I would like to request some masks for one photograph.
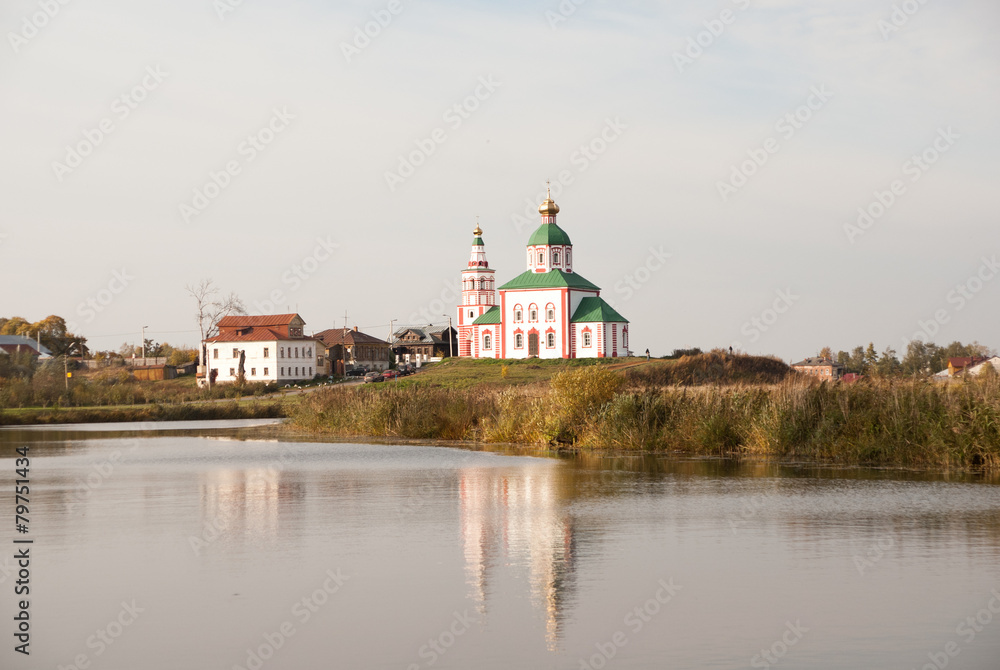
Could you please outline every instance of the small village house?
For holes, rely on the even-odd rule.
[[[829,359],[817,357],[811,357],[790,365],[794,370],[807,375],[814,376],[821,379],[835,381],[840,379],[844,373],[844,366]]]
[[[275,382],[282,384],[311,379],[322,372],[325,359],[325,346],[319,339],[304,335],[304,321],[297,313],[255,316],[226,316],[218,322],[219,334],[203,341],[213,383],[234,383],[242,376],[247,382]]]
[[[315,337],[323,342],[328,368],[338,375],[342,375],[349,371],[361,368],[369,370],[387,370],[391,361],[390,344],[386,341],[359,331],[357,325],[353,329],[341,328],[328,329],[315,334]]]
[[[35,360],[42,359],[48,359],[52,357],[52,352],[46,347],[42,345],[35,340],[25,336],[17,335],[0,335],[0,354],[8,354],[29,353]]]
[[[419,364],[437,361],[453,355],[458,355],[457,331],[451,327],[432,326],[422,327],[411,326],[398,329],[394,333],[391,345],[399,362]]]
[[[992,356],[981,362],[972,366],[966,368],[966,374],[970,376],[977,376],[986,372],[987,368],[991,367],[1000,374],[1000,356]]]
[[[967,370],[984,363],[988,358],[984,356],[975,356],[971,357],[955,357],[949,358],[947,372],[950,377],[962,374]]]

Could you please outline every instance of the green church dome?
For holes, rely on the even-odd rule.
[[[527,246],[554,245],[572,245],[571,241],[567,233],[554,223],[544,223],[530,236]]]

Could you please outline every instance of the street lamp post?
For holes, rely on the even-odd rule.
[[[149,327],[144,325],[142,328],[141,333],[142,351],[143,365],[146,365],[145,357],[145,341],[144,332],[146,327]]]

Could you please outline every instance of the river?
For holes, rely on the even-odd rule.
[[[382,443],[317,442],[283,436],[268,420],[0,429],[7,549],[0,556],[2,668],[200,669],[463,668],[824,668],[1000,668],[1000,485],[983,477],[658,456],[550,455],[523,450]],[[15,449],[27,446],[30,460],[29,532],[20,536],[14,529]],[[14,653],[16,600],[30,597],[30,657]],[[30,546],[30,596],[15,596],[15,548]]]

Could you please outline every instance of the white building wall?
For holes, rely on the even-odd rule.
[[[569,316],[564,309],[563,301],[564,289],[538,289],[521,291],[505,290],[503,324],[507,358],[529,358],[529,336],[532,329],[537,330],[539,338],[538,358],[562,358],[564,349],[563,334],[567,334],[566,346],[568,349],[568,332]],[[530,321],[530,311],[532,303],[538,308],[537,321]],[[546,307],[551,304],[555,319],[550,321],[546,319]],[[516,334],[520,330],[523,337],[523,347],[516,348]],[[555,347],[547,347],[547,335],[551,331],[554,337]],[[519,304],[522,311],[522,320],[515,323],[515,312]]]
[[[295,340],[281,341],[228,342],[208,343],[210,368],[218,370],[215,383],[229,383],[236,382],[239,368],[239,351],[245,351],[246,355],[244,365],[245,377],[248,382],[291,382],[311,379],[315,374],[322,372],[321,367],[318,363],[318,354],[323,351],[319,343],[311,340]]]

